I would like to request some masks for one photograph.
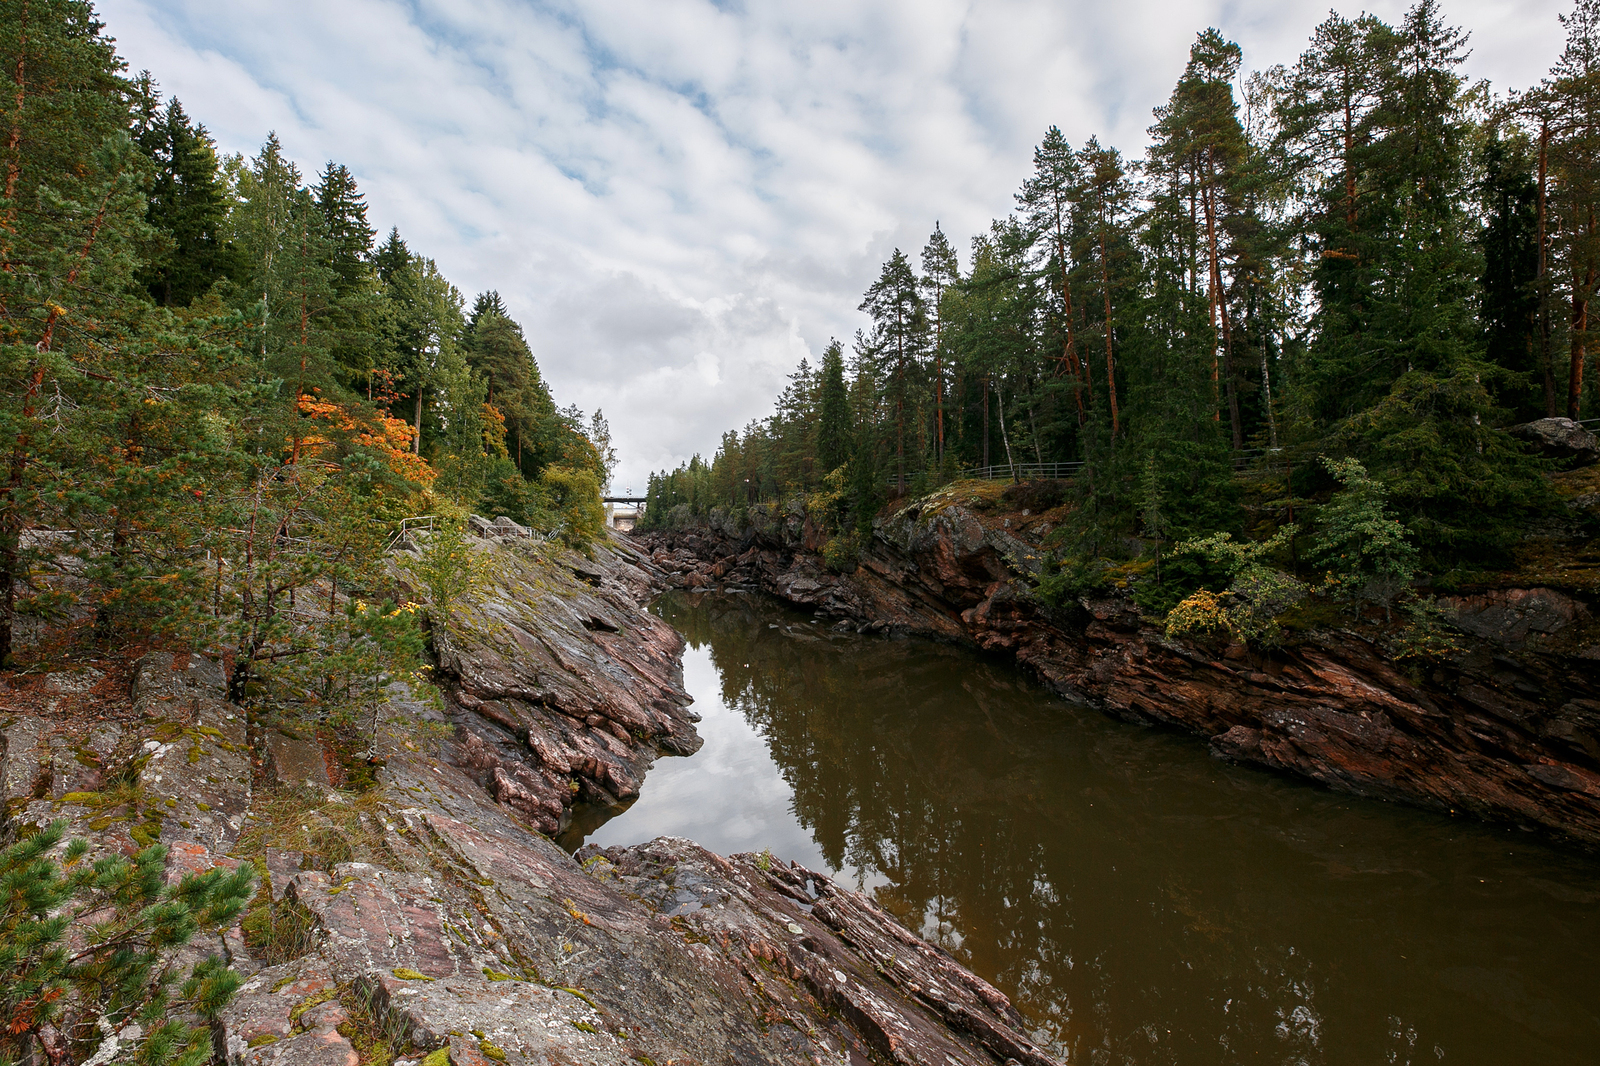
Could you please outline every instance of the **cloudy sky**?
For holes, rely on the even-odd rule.
[[[960,247],[1010,207],[1044,129],[1055,123],[1076,143],[1095,133],[1133,154],[1142,150],[1151,109],[1168,96],[1196,31],[1213,24],[1244,47],[1247,69],[1294,60],[1327,5],[1267,0],[374,0],[99,0],[97,7],[135,71],[146,67],[227,150],[252,154],[271,129],[309,175],[333,158],[356,173],[380,232],[394,226],[467,294],[498,288],[525,329],[558,401],[606,411],[622,459],[614,487],[641,489],[647,473],[715,449],[720,432],[766,414],[786,372],[859,326],[858,299],[894,247],[919,252],[936,220]],[[1443,0],[1446,17],[1472,31],[1469,74],[1505,89],[1535,83],[1561,49],[1563,0]],[[1406,4],[1375,0],[1370,10],[1397,22]]]

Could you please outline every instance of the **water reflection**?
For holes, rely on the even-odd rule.
[[[673,596],[656,609],[690,638],[685,677],[705,719],[706,747],[693,758],[659,762],[635,807],[591,836],[601,843],[630,842],[673,831],[719,850],[771,850],[861,880],[885,907],[1008,992],[1039,1032],[1075,1063],[1592,1063],[1600,1060],[1600,860],[1560,853],[1527,835],[1331,794],[1305,784],[1215,762],[1195,740],[1118,724],[1049,696],[1009,667],[940,645],[836,636],[753,596]]]

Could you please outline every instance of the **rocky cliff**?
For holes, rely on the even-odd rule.
[[[1314,627],[1295,632],[1286,646],[1267,652],[1173,640],[1119,593],[1087,598],[1065,609],[1050,609],[1030,594],[1026,575],[1038,571],[1049,520],[1025,511],[994,511],[957,488],[905,506],[880,522],[852,573],[831,572],[818,553],[824,538],[799,507],[747,529],[707,526],[643,535],[639,541],[680,588],[757,587],[856,630],[957,640],[1010,655],[1057,691],[1127,720],[1177,727],[1208,738],[1216,755],[1298,774],[1340,790],[1543,828],[1588,844],[1600,843],[1600,623],[1583,595],[1544,587],[1497,588],[1439,600],[1456,625],[1456,651],[1439,661],[1397,660],[1381,627]]]
[[[335,788],[347,770],[317,723],[287,723],[225,702],[221,668],[190,653],[154,652],[121,670],[75,666],[0,689],[3,788],[10,836],[63,817],[98,850],[129,851],[158,840],[169,847],[169,875],[248,860],[261,870],[262,892],[244,920],[215,943],[190,945],[188,959],[218,951],[250,978],[216,1027],[217,1059],[238,1066],[752,1063],[1052,1064],[1028,1038],[1021,1018],[1001,993],[904,929],[872,902],[818,873],[767,855],[716,856],[681,838],[570,856],[542,834],[562,825],[575,799],[631,796],[659,752],[692,752],[699,744],[680,681],[680,636],[641,609],[653,579],[647,561],[620,544],[586,556],[484,541],[476,546],[494,561],[490,588],[434,631],[446,701],[429,704],[396,683],[380,719],[378,784],[364,792]]]

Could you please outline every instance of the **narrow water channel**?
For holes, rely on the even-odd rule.
[[[659,760],[635,805],[588,835],[604,846],[682,834],[722,853],[766,848],[864,887],[885,907],[1009,994],[1040,1037],[1075,1064],[1600,1064],[1600,856],[1563,851],[1528,833],[1334,794],[1313,785],[1215,761],[1198,740],[1123,724],[1055,698],[1012,667],[958,649],[911,641],[839,636],[756,595],[670,594],[654,610],[689,637],[684,673],[707,743],[695,757]]]

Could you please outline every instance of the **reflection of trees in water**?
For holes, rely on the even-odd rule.
[[[659,610],[696,645],[708,645],[722,680],[722,699],[760,731],[793,793],[796,817],[814,836],[831,868],[878,870],[889,882],[873,890],[881,905],[997,984],[1078,1063],[1434,1061],[1432,1046],[1552,1050],[1600,1036],[1592,1004],[1600,984],[1555,988],[1551,975],[1575,964],[1594,974],[1600,930],[1592,912],[1577,918],[1578,957],[1540,922],[1511,934],[1517,950],[1497,957],[1491,945],[1528,912],[1479,911],[1444,886],[1498,864],[1497,876],[1525,877],[1526,871],[1483,831],[1428,853],[1416,844],[1422,815],[1346,800],[1264,775],[1223,770],[1190,742],[1098,719],[1063,725],[1075,712],[1002,667],[957,649],[900,641],[836,637],[762,598],[665,599]],[[1395,955],[1432,951],[1439,967],[1482,971],[1465,996],[1429,969],[1395,969]],[[1571,1018],[1532,1036],[1520,1016],[1529,1012]],[[1592,882],[1592,863],[1573,882]]]

